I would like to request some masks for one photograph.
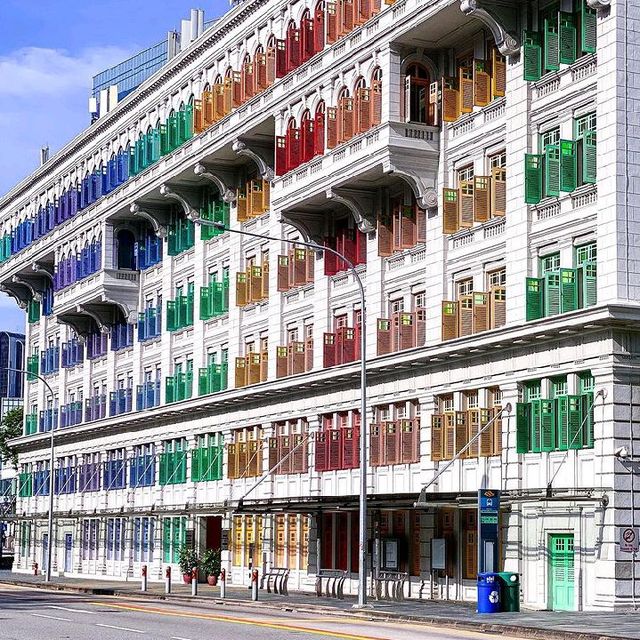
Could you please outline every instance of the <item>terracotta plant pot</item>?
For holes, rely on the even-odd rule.
[[[216,575],[208,575],[207,578],[207,583],[211,586],[216,586],[218,581],[218,576]]]
[[[184,584],[188,585],[191,584],[192,580],[191,574],[183,574],[183,578]]]

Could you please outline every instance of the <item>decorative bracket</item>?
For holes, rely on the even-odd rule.
[[[199,162],[194,168],[194,173],[198,176],[202,177],[210,181],[216,186],[224,202],[233,203],[236,199],[236,194],[234,190],[227,185],[233,184],[233,176],[232,172],[219,169],[220,168],[205,165]]]
[[[130,207],[130,212],[135,216],[137,216],[146,220],[150,223],[156,236],[160,238],[165,238],[167,235],[167,228],[169,221],[169,217],[165,209],[151,207],[141,203],[135,202]]]
[[[43,297],[44,289],[41,278],[37,277],[32,277],[17,275],[13,275],[11,279],[14,283],[20,284],[27,288],[31,293],[34,300],[41,301]]]
[[[272,182],[275,178],[275,174],[273,169],[263,155],[260,150],[256,151],[248,147],[246,143],[240,139],[236,139],[232,145],[232,150],[240,156],[248,157],[250,159],[257,165],[259,173],[262,179]],[[254,143],[253,147],[257,147]]]
[[[55,316],[57,322],[71,327],[75,332],[82,344],[86,343],[86,339],[92,330],[91,318],[84,314],[72,312],[67,312]]]
[[[416,172],[405,167],[401,168],[387,160],[383,165],[383,169],[384,173],[395,174],[404,179],[410,186],[415,196],[417,205],[421,208],[427,210],[432,210],[437,209],[438,201],[437,193],[434,187],[427,185],[422,177]]]
[[[478,3],[483,0],[460,0],[460,10],[467,16],[473,16],[477,18],[489,28],[492,34],[498,49],[503,56],[513,56],[519,53],[521,44],[518,38],[509,33],[501,23],[501,21],[484,8],[478,7]]]
[[[323,245],[322,230],[323,221],[322,216],[313,214],[290,212],[285,213],[279,210],[276,214],[276,219],[282,224],[286,224],[297,230],[301,235],[304,241]]]
[[[334,201],[342,204],[347,207],[353,216],[359,230],[363,233],[370,233],[375,231],[376,226],[375,221],[376,219],[375,194],[369,191],[343,188],[334,188],[330,187],[326,192],[327,198]]]
[[[24,293],[16,289],[16,287],[4,284],[0,286],[0,290],[9,296],[13,298],[21,309],[24,310],[26,309],[29,301],[28,290],[24,291]],[[24,289],[21,285],[18,289]]]
[[[160,186],[160,194],[166,198],[178,202],[182,207],[187,218],[199,217],[199,209],[200,205],[199,196],[199,190],[191,188],[181,188],[177,189],[172,187],[165,183]]]
[[[597,10],[601,10],[610,8],[611,0],[587,0],[587,5],[591,8]]]
[[[40,273],[45,277],[49,278],[52,283],[54,282],[54,274],[52,270],[41,262],[32,262],[32,270],[36,273]]]

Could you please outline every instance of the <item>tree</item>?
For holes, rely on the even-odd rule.
[[[17,452],[9,445],[9,441],[22,435],[23,425],[23,408],[20,407],[9,410],[0,424],[0,459],[10,461],[15,469],[17,469],[18,459]]]

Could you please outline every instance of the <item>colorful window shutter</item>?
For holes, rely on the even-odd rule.
[[[529,405],[529,415],[530,419],[529,423],[530,429],[530,443],[531,451],[536,452],[540,452],[542,443],[541,442],[541,400],[532,400]]]
[[[542,50],[540,34],[536,32],[529,31],[525,31],[523,49],[524,63],[523,67],[524,71],[524,80],[529,81],[535,81],[539,80],[542,74]]]
[[[577,163],[576,142],[567,140],[560,140],[560,190],[566,192],[571,192],[577,188]]]
[[[577,270],[573,269],[561,269],[560,272],[561,294],[561,313],[577,310],[578,306],[578,285]]]
[[[458,311],[459,303],[452,301],[442,301],[442,341],[458,338]]]
[[[597,11],[588,6],[586,0],[580,0],[580,16],[581,52],[587,54],[592,53],[596,53],[597,47]]]
[[[596,184],[597,168],[597,160],[596,131],[585,131],[582,140],[582,182],[588,184]]]
[[[459,198],[459,193],[458,189],[443,188],[443,234],[452,234],[459,230],[458,218]]]
[[[526,278],[526,320],[528,321],[540,319],[544,316],[544,280],[540,278]]]
[[[556,423],[555,400],[540,400],[540,449],[543,451],[551,451],[555,449],[556,429]]]
[[[560,272],[549,272],[545,274],[544,281],[544,286],[545,302],[544,307],[546,316],[556,315],[561,312],[561,291]]]
[[[559,32],[558,34],[558,20],[544,19],[544,68],[548,71],[560,69]]]
[[[525,154],[525,203],[530,204],[538,204],[542,198],[543,178],[543,161],[544,155],[538,154]]]
[[[574,15],[570,13],[560,12],[559,15],[559,55],[560,63],[571,64],[576,61],[577,53],[577,33]]]
[[[559,196],[560,192],[560,149],[559,145],[547,145],[544,156],[545,178],[545,196]]]
[[[577,270],[579,282],[578,283],[580,290],[579,302],[581,308],[597,304],[597,264],[594,260],[583,263]]]

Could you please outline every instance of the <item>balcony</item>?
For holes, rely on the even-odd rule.
[[[43,411],[40,411],[39,422],[39,432],[48,432],[58,428],[58,409],[56,408],[54,409],[47,409]]]
[[[336,147],[281,177],[275,179],[272,199],[273,209],[283,211],[299,209],[301,205],[321,205],[327,192],[342,186],[370,188],[373,183],[380,185],[388,181],[386,175],[392,173],[406,176],[422,194],[436,186],[439,154],[439,128],[418,124],[386,122]]]
[[[307,372],[312,370],[313,366],[313,339],[308,339],[304,342],[294,341],[287,345],[277,347],[276,352],[276,377],[280,378]]]
[[[132,411],[133,405],[133,388],[127,388],[118,390],[109,394],[109,413],[110,417],[120,415]]]
[[[70,341],[62,344],[61,357],[62,355],[62,367],[68,369],[72,368],[82,363],[84,359],[84,345],[80,344],[77,339],[73,339]]]
[[[201,396],[221,391],[227,389],[228,383],[228,364],[225,362],[221,364],[212,364],[205,368],[200,368],[198,374],[198,395]]]
[[[162,325],[162,307],[149,307],[143,312],[139,313],[137,326],[138,330],[138,341],[143,342],[157,338],[161,335]]]
[[[105,418],[106,416],[107,403],[106,394],[101,394],[99,395],[95,395],[85,400],[85,421],[88,422]]]
[[[425,345],[426,337],[426,309],[420,309],[415,312],[402,312],[394,313],[390,319],[377,319],[377,355],[384,355]]]
[[[77,425],[81,423],[83,419],[82,402],[80,401],[74,401],[62,406],[60,410],[60,427],[63,428]]]

